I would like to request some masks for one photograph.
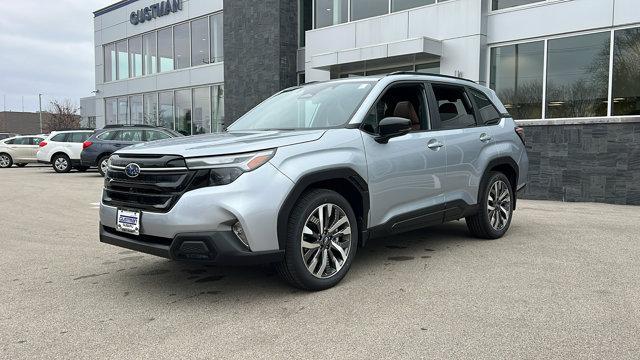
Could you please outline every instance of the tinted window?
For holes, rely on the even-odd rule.
[[[543,0],[492,0],[492,10],[497,10],[512,7],[530,4],[545,1]]]
[[[348,18],[348,0],[315,0],[315,22],[316,28],[320,28],[346,22]]]
[[[143,141],[143,131],[141,130],[120,130],[117,134],[114,139],[118,141],[131,142]]]
[[[366,132],[377,133],[379,121],[387,117],[399,117],[407,119],[411,121],[413,130],[424,130],[428,129],[426,118],[426,107],[424,103],[423,89],[422,85],[396,85],[388,90],[370,111],[364,121],[363,128]]]
[[[22,137],[20,138],[16,138],[13,143],[13,144],[20,145],[30,145],[31,141],[31,138],[26,137]]]
[[[167,139],[171,137],[169,134],[159,131],[153,130],[147,130],[146,133],[146,141],[153,141],[158,140]]]
[[[456,86],[433,84],[432,86],[438,106],[438,110],[440,115],[440,129],[455,129],[468,127],[477,125],[473,113],[473,109],[464,89],[464,88]]]
[[[175,66],[176,69],[186,68],[190,66],[190,58],[189,27],[189,23],[186,23],[174,26],[174,34],[173,32],[174,40]]]
[[[7,140],[3,143],[8,144],[15,144],[16,139],[9,139],[11,140]]]
[[[613,80],[613,104],[612,115],[640,115],[640,80],[640,28],[632,28],[623,30],[615,31],[613,61],[613,72],[612,76]]]
[[[353,21],[376,16],[386,14],[389,12],[389,5],[388,0],[351,0],[351,20]]]
[[[40,145],[38,144],[44,140],[45,139],[38,137],[32,137],[34,138],[30,138],[30,145]]]
[[[97,139],[104,140],[113,140],[116,135],[117,135],[118,131],[114,131],[106,131],[96,136]]]
[[[481,119],[483,124],[494,124],[498,122],[501,118],[500,114],[493,104],[484,93],[470,88],[469,92],[473,98],[475,102],[477,108],[480,113]]]
[[[404,10],[421,6],[435,3],[435,0],[392,0],[392,12]]]
[[[209,50],[210,43],[209,34],[209,21],[206,17],[196,20],[191,22],[191,56],[192,66],[196,66],[206,64],[208,64],[210,59]]]
[[[61,134],[58,134],[51,138],[51,141],[58,142],[64,142],[64,140],[67,134],[63,134],[65,133]]]
[[[81,143],[85,141],[91,134],[92,133],[86,132],[77,132],[73,133],[69,133],[67,137],[66,142],[77,143]]]

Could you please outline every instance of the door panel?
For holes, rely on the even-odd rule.
[[[444,204],[444,178],[446,171],[446,154],[443,148],[431,149],[426,146],[432,140],[443,141],[432,132],[411,132],[406,135],[392,139],[386,144],[377,143],[371,135],[363,133],[364,146],[367,156],[369,187],[371,200],[370,227],[383,224],[394,218],[413,213],[424,209],[437,207]]]

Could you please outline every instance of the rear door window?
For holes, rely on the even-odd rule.
[[[147,130],[145,131],[146,135],[146,141],[153,141],[158,140],[167,139],[171,137],[170,135],[164,132],[156,130]]]
[[[75,132],[73,133],[69,133],[67,137],[66,142],[77,143],[82,143],[92,134],[88,132]]]
[[[143,141],[143,131],[141,130],[121,130],[117,135],[114,140],[125,142],[139,142]]]
[[[433,92],[437,103],[440,120],[439,129],[445,130],[448,129],[458,129],[476,126],[476,121],[473,107],[464,87],[454,85],[436,84],[432,84]]]
[[[118,131],[106,131],[96,136],[97,139],[102,140],[114,140],[114,138],[118,135]]]
[[[485,94],[480,91],[473,89],[469,89],[469,92],[475,103],[481,119],[481,123],[484,125],[489,125],[498,123],[501,119],[501,115],[493,104],[488,98]]]
[[[27,137],[16,138],[14,144],[17,145],[31,145],[31,138]]]

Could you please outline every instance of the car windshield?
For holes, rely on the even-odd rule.
[[[287,130],[329,128],[343,125],[348,122],[375,84],[373,80],[367,81],[345,81],[311,84],[286,90],[268,99],[253,109],[229,126],[228,131],[257,130]]]

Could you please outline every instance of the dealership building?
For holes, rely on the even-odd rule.
[[[96,97],[87,100],[95,103],[95,125],[145,123],[168,127],[189,135],[219,131],[266,97],[284,88],[307,82],[406,71],[447,74],[464,77],[493,88],[514,118],[525,127],[531,165],[526,198],[640,204],[640,10],[636,0],[182,0],[124,0],[94,12]]]

